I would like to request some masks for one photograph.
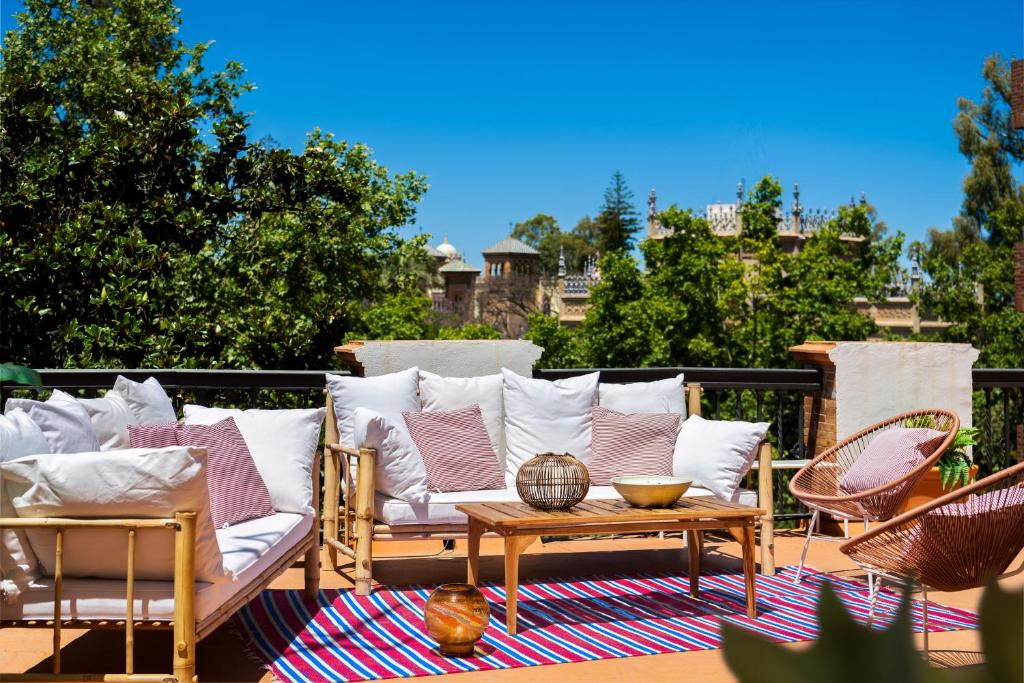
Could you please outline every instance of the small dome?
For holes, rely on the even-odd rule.
[[[459,252],[454,246],[449,243],[446,235],[443,242],[435,248],[439,252],[445,257],[450,260],[459,258]]]

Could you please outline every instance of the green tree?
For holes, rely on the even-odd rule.
[[[557,317],[539,313],[530,316],[528,328],[524,336],[538,346],[542,348],[543,352],[536,365],[543,368],[575,368],[586,367],[590,364],[579,344],[579,336],[570,328],[560,324]]]
[[[540,251],[539,267],[542,275],[553,276],[558,272],[560,257],[564,257],[567,271],[571,273],[581,272],[585,259],[596,254],[593,234],[589,228],[593,222],[588,218],[583,218],[573,231],[563,233],[554,217],[544,214],[539,214],[515,225],[512,235]]]
[[[633,193],[628,187],[621,172],[615,171],[609,185],[605,192],[603,205],[596,219],[597,227],[595,247],[599,253],[606,254],[615,251],[629,251],[634,243],[634,236],[640,228],[639,214],[633,204]]]
[[[248,139],[248,116],[236,110],[237,97],[250,88],[237,62],[210,74],[202,64],[207,45],[185,46],[178,38],[180,15],[170,0],[119,0],[102,4],[61,0],[28,0],[15,28],[5,36],[0,78],[0,204],[3,208],[0,268],[1,357],[37,365],[316,367],[332,360],[331,348],[357,321],[354,309],[395,289],[395,284],[381,285],[379,272],[401,246],[392,228],[409,222],[426,184],[414,174],[393,176],[371,159],[368,149],[313,132],[301,154]]]
[[[952,325],[941,333],[944,340],[971,343],[981,350],[979,364],[990,367],[1024,367],[1024,314],[1013,310],[1012,242],[1024,240],[1024,189],[1012,174],[1024,160],[1024,131],[1014,130],[1011,123],[1009,66],[996,54],[986,60],[982,73],[988,82],[978,103],[966,98],[959,99],[959,112],[953,123],[960,149],[972,166],[964,181],[964,197],[961,213],[948,231],[931,230],[926,245],[920,245],[924,254],[923,264],[928,280],[918,296],[919,302]]]

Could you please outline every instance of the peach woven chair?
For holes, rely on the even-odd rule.
[[[1024,461],[906,512],[842,544],[839,549],[860,566],[877,577],[872,589],[870,618],[883,580],[904,584],[908,582],[920,585],[923,599],[924,649],[928,653],[927,606],[927,590],[957,591],[980,587],[991,578],[1003,574],[1024,548]]]
[[[941,409],[926,409],[900,414],[864,429],[818,455],[793,476],[788,486],[792,495],[813,511],[794,583],[800,582],[809,545],[823,513],[847,521],[862,521],[866,529],[874,522],[884,521],[893,517],[908,498],[914,485],[933,467],[952,442],[959,428],[959,418],[952,412]],[[885,430],[900,427],[920,427],[924,422],[938,430],[947,432],[947,436],[930,456],[908,472],[880,486],[856,493],[849,493],[842,488],[840,482],[873,439]]]

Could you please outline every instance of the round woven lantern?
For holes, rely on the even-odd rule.
[[[535,456],[520,467],[517,474],[516,483],[518,494],[523,501],[536,508],[544,510],[566,510],[583,500],[589,490],[590,482],[589,472],[584,464],[570,454],[543,453]]]

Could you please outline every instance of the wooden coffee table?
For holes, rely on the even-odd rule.
[[[687,497],[680,499],[672,508],[652,509],[635,508],[622,500],[587,500],[567,511],[540,511],[521,502],[460,504],[455,507],[468,516],[468,582],[476,586],[479,580],[479,560],[480,538],[487,530],[504,537],[505,590],[508,634],[515,635],[517,628],[517,600],[519,555],[539,536],[557,536],[686,531],[689,554],[690,594],[698,598],[698,582],[700,570],[701,530],[726,529],[741,544],[746,594],[747,616],[756,618],[754,527],[758,518],[766,513],[764,509],[751,508],[709,497]]]

